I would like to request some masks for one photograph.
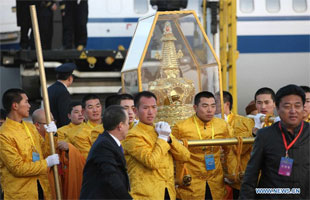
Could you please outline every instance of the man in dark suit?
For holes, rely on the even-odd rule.
[[[83,180],[80,199],[132,199],[129,193],[130,188],[129,183],[129,179],[127,173],[126,163],[120,141],[124,140],[129,128],[129,121],[128,114],[122,106],[117,105],[109,106],[104,113],[103,118],[104,133],[99,135],[99,136],[93,145],[89,153],[83,173]]]
[[[71,97],[69,92],[67,88],[68,87],[73,83],[73,76],[72,74],[76,66],[74,63],[66,63],[61,65],[55,69],[57,81],[52,85],[48,88],[48,93],[51,111],[56,121],[56,124],[58,128],[59,128],[70,123],[70,121],[67,114],[71,101]]]

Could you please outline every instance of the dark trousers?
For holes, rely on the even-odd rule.
[[[37,180],[38,195],[38,199],[40,200],[44,200],[44,195],[43,190],[41,186],[39,181]]]
[[[207,182],[206,183],[205,197],[205,200],[212,200],[212,198],[211,191]]]
[[[0,200],[3,200],[4,198],[4,194],[2,190],[1,185],[0,186]]]
[[[233,198],[234,200],[238,200],[239,198],[239,192],[241,191],[233,188],[232,187],[233,191]]]
[[[53,28],[53,12],[50,7],[46,7],[45,5],[41,5],[40,9],[39,20],[39,24],[40,34],[42,49],[51,49],[52,44]]]
[[[170,200],[170,198],[169,193],[167,188],[165,188],[165,195],[164,199],[166,200]]]
[[[31,25],[27,22],[23,23],[25,24],[21,24],[20,29],[20,47],[23,49],[28,49],[30,47],[32,49],[36,48],[35,47],[34,42],[33,33]],[[30,30],[30,37],[28,34]]]
[[[30,47],[31,49],[35,49],[34,39],[33,35],[32,26],[32,22],[30,14],[29,7],[31,5],[35,5],[37,14],[40,34],[42,49],[51,49],[52,38],[53,30],[53,12],[50,7],[46,7],[46,6],[45,2],[35,1],[22,1],[20,0],[16,2],[17,4],[17,21],[18,27],[19,25],[21,29],[20,32],[21,36],[20,37],[20,47],[23,49],[27,49]]]
[[[86,0],[81,0],[80,4],[77,4],[77,1],[65,1],[65,14],[62,19],[63,19],[63,45],[65,49],[70,49],[75,48],[79,45],[83,45],[85,47],[87,43],[87,32],[88,10],[88,1]]]
[[[38,2],[34,1],[30,1],[16,0],[16,9],[17,25],[20,26],[20,47],[23,49],[28,49],[30,46],[33,50],[34,48],[34,42],[32,30],[32,25],[29,7],[31,5],[36,5],[37,14],[39,10],[38,7]]]

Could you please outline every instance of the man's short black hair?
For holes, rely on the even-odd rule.
[[[106,97],[105,100],[105,109],[112,105],[119,105],[119,96],[121,95],[117,94],[113,94],[111,95]]]
[[[195,96],[194,100],[194,104],[198,106],[199,102],[200,104],[200,99],[204,97],[207,98],[211,98],[215,99],[214,95],[210,92],[208,91],[204,91],[197,93]]]
[[[229,109],[232,110],[233,100],[233,98],[231,94],[227,91],[223,91],[223,99],[224,103],[229,102],[230,104],[230,105]]]
[[[125,100],[134,100],[133,96],[127,93],[123,93],[121,94],[120,95],[120,101]]]
[[[105,104],[105,108],[106,108],[112,105],[120,105],[121,101],[124,100],[134,100],[133,96],[129,94],[125,93],[121,94],[114,94],[107,97],[106,96]]]
[[[308,86],[300,86],[304,91],[306,93],[310,93],[310,87]]]
[[[4,109],[0,109],[0,119],[5,120],[7,116],[7,115],[6,111]]]
[[[301,97],[304,106],[305,102],[305,93],[302,88],[296,85],[291,84],[286,86],[285,86],[279,89],[276,94],[276,107],[279,108],[279,105],[282,98],[289,95],[296,95]]]
[[[121,122],[126,123],[126,112],[124,108],[122,106],[118,105],[111,105],[104,112],[102,120],[104,129],[108,131],[114,130]]]
[[[15,103],[19,103],[22,99],[22,98],[21,94],[25,94],[27,93],[23,90],[18,88],[11,88],[13,89],[8,89],[3,95],[2,99],[2,103],[4,108],[7,113],[10,113],[12,104]]]
[[[84,96],[82,100],[82,106],[84,109],[86,105],[86,101],[94,99],[98,99],[100,103],[100,99],[99,96],[98,96],[95,94],[88,94]]]
[[[154,97],[157,102],[157,98],[155,94],[149,91],[143,91],[138,93],[137,93],[134,99],[134,104],[136,108],[138,108],[140,103],[140,99],[143,97],[150,98]]]
[[[263,87],[263,88],[258,89],[255,94],[254,99],[256,103],[256,100],[258,99],[256,99],[258,95],[266,94],[270,94],[273,101],[275,102],[275,93],[272,89],[267,87]]]
[[[68,114],[71,114],[72,111],[75,106],[80,106],[78,105],[82,106],[82,103],[77,101],[74,101],[70,103],[68,111]]]
[[[66,80],[73,74],[70,72],[68,73],[56,73],[56,79],[59,80]]]

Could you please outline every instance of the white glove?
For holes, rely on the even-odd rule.
[[[226,114],[224,114],[224,119],[227,123],[228,119],[228,118]]]
[[[57,127],[54,121],[51,121],[49,124],[45,125],[44,126],[44,127],[46,131],[46,132],[51,133],[56,133],[57,131]]]
[[[169,139],[170,134],[171,132],[170,125],[166,122],[158,122],[157,124],[156,122],[155,129],[158,134],[158,138],[162,139],[166,141],[170,140]]]
[[[134,120],[134,126],[136,126],[139,122],[139,120],[135,119]]]
[[[224,180],[224,182],[230,185],[234,183],[233,182],[229,180],[229,179],[225,177]]]
[[[267,116],[265,114],[259,113],[257,115],[256,114],[254,118],[255,126],[254,127],[259,129],[263,127],[264,122],[261,122],[260,118],[263,116]]]
[[[222,119],[222,116],[220,112],[219,114],[215,114],[214,117],[216,117]],[[226,114],[224,114],[224,120],[227,121],[228,119]]]
[[[59,158],[58,154],[54,154],[49,156],[45,159],[47,163],[48,168],[49,167],[53,167],[52,166],[60,164],[59,163]]]
[[[278,115],[274,120],[274,123],[281,121],[281,119]]]
[[[217,114],[215,114],[214,117],[221,118],[222,118],[221,113]]]

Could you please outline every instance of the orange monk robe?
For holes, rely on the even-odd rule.
[[[86,162],[85,158],[82,155],[77,148],[75,148],[72,144],[68,143],[69,147],[69,149],[68,153],[65,151],[58,151],[60,158],[60,163],[61,163],[58,168],[59,175],[59,179],[62,190],[62,199],[79,199],[82,185],[83,169]],[[53,171],[54,170],[50,169],[49,178],[50,184],[51,182],[52,191],[55,191],[54,186],[55,188],[54,182]],[[53,197],[56,200],[56,196],[54,192]]]

